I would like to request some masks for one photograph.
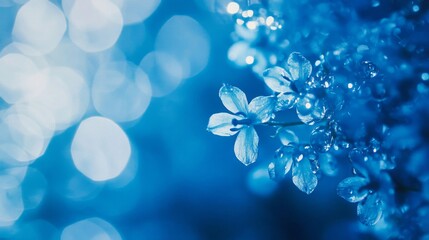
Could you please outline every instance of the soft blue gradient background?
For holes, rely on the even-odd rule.
[[[227,61],[226,54],[231,42],[232,24],[228,18],[208,12],[194,1],[163,0],[157,11],[145,23],[125,27],[117,45],[133,63],[138,64],[143,56],[153,49],[155,36],[163,23],[174,14],[189,15],[198,21],[209,33],[211,48],[209,63],[204,71],[195,77],[186,80],[170,95],[160,98],[153,98],[149,107],[138,123],[122,125],[133,144],[133,155],[138,161],[136,177],[127,186],[116,188],[107,183],[103,186],[85,179],[83,184],[101,191],[91,200],[71,201],[61,195],[72,176],[79,175],[72,162],[70,152],[71,140],[78,126],[71,128],[53,139],[45,155],[32,165],[44,174],[48,183],[47,194],[42,204],[38,209],[26,211],[17,224],[19,230],[39,219],[46,220],[56,227],[58,231],[22,232],[15,238],[28,239],[48,239],[47,233],[57,238],[63,228],[76,221],[89,217],[100,217],[111,223],[121,234],[124,239],[332,239],[333,234],[339,239],[353,239],[354,229],[347,224],[356,220],[354,205],[347,203],[336,196],[335,188],[342,176],[331,178],[324,177],[314,192],[309,197],[294,187],[289,177],[279,184],[264,180],[252,180],[251,174],[259,168],[265,169],[275,150],[281,143],[269,137],[274,132],[258,129],[261,140],[260,157],[254,165],[246,167],[235,158],[233,151],[234,137],[226,138],[215,136],[205,130],[209,116],[224,109],[218,97],[218,90],[225,81],[243,89],[250,99],[258,95],[266,94],[263,83],[254,76],[249,69],[237,69]],[[0,48],[11,42],[10,34],[17,8],[0,8]],[[350,234],[340,237],[342,232]]]

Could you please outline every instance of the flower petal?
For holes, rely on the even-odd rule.
[[[275,159],[269,164],[268,169],[269,175],[271,179],[276,180],[280,180],[290,171],[293,161],[294,146],[284,146],[282,147],[276,151]]]
[[[350,177],[341,181],[338,185],[337,190],[337,194],[345,200],[353,203],[361,201],[368,195],[368,190],[362,189],[369,183],[367,179],[366,178],[358,177]]]
[[[216,113],[211,116],[208,123],[207,130],[211,132],[216,135],[223,136],[230,136],[235,135],[238,131],[239,126],[235,126],[232,124],[232,120],[235,119],[239,120],[243,119],[242,117],[233,115],[228,113]]]
[[[238,88],[230,85],[229,84],[225,84],[220,88],[219,92],[219,96],[224,106],[230,111],[235,114],[240,112],[246,114],[248,113],[248,102],[245,93]]]
[[[258,150],[258,146],[259,138],[254,128],[252,127],[246,127],[241,130],[237,137],[236,142],[235,140],[234,150],[236,157],[246,166],[256,161]]]
[[[318,183],[318,181],[317,177],[313,172],[311,164],[309,159],[305,158],[300,161],[295,163],[294,164],[292,170],[292,180],[295,185],[296,186],[303,192],[307,193],[308,194],[312,193],[316,187]]]
[[[280,67],[274,67],[268,69],[263,72],[263,78],[266,84],[269,88],[275,92],[280,92],[278,93],[287,92],[293,92],[293,91],[290,87],[291,82],[292,78],[290,74],[284,69]]]
[[[273,115],[274,110],[277,102],[275,97],[269,96],[260,96],[255,98],[250,102],[249,107],[249,113],[251,113],[255,119],[257,123],[263,123],[268,121]]]
[[[364,201],[359,202],[357,208],[357,214],[361,222],[366,225],[371,226],[375,225],[381,218],[382,216],[382,202],[379,198],[378,193],[373,193],[375,194],[369,194]]]
[[[301,54],[297,52],[294,52],[289,55],[287,62],[288,69],[292,77],[292,80],[297,81],[297,80],[302,81],[304,81],[308,79],[312,71],[312,66],[310,62]]]

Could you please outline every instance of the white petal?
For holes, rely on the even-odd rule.
[[[249,127],[242,129],[237,137],[234,147],[234,151],[237,158],[246,166],[255,162],[257,157],[258,151],[258,146],[259,138],[254,128],[252,127]]]
[[[318,183],[318,181],[317,176],[313,173],[310,161],[306,158],[305,158],[300,161],[295,163],[292,169],[292,180],[296,187],[297,186],[303,193],[304,191],[307,195],[313,192],[316,187]]]
[[[263,78],[266,84],[269,88],[275,92],[292,92],[290,85],[292,78],[290,74],[284,69],[280,67],[272,67],[274,68],[270,68],[263,72]]]
[[[255,98],[250,102],[249,107],[249,112],[255,115],[257,122],[266,122],[272,117],[276,104],[276,99],[275,97],[267,96],[260,96]]]
[[[287,62],[288,69],[292,76],[292,80],[297,80],[304,81],[308,79],[312,71],[312,66],[310,62],[304,56],[297,52],[294,52],[290,54],[288,59]]]
[[[248,102],[245,93],[238,88],[227,84],[224,84],[219,91],[219,98],[220,96],[222,102],[227,109],[233,113],[237,113],[240,112],[246,114],[248,113]]]
[[[372,226],[374,225],[381,219],[382,215],[382,210],[383,204],[379,197],[377,193],[373,193],[375,194],[369,194],[366,198],[366,199],[358,203],[357,210],[357,215],[358,215],[361,222],[368,226]]]
[[[216,135],[223,136],[231,136],[236,134],[239,127],[232,124],[232,120],[234,119],[241,120],[242,118],[243,117],[233,115],[228,113],[216,113],[211,116],[208,123],[207,130],[211,132]],[[232,131],[231,129],[237,129],[236,131]]]

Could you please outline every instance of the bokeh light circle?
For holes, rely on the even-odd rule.
[[[123,27],[123,21],[122,14],[117,5],[108,0],[75,0],[70,9],[68,17],[69,21],[69,37],[78,47],[87,52],[99,52],[110,48],[115,44],[119,37]]]
[[[131,154],[131,149],[130,142],[126,134],[116,123],[109,119],[102,117],[92,117],[82,121],[78,128],[72,141],[71,152],[74,164],[79,171],[87,177],[94,181],[105,181],[115,178],[120,175],[127,165]]]
[[[122,238],[118,232],[111,224],[104,220],[100,218],[89,218],[84,220],[79,221],[68,226],[63,230],[61,236],[61,240],[71,240],[82,239],[117,240],[121,240]]]
[[[100,114],[118,122],[126,122],[136,120],[141,117],[149,105],[152,93],[151,85],[147,75],[143,71],[142,69],[129,62],[112,62],[100,67],[95,75],[92,87],[92,96],[94,107]]]
[[[41,54],[46,54],[56,48],[60,42],[67,28],[66,21],[63,12],[55,5],[49,1],[43,0],[30,0],[21,7],[18,11],[12,33],[13,39],[17,42],[27,45],[31,48],[35,48],[35,51],[26,51],[26,54],[30,54],[38,52]]]

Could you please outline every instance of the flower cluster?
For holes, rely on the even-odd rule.
[[[352,203],[357,203],[357,216],[364,225],[373,226],[373,234],[383,238],[428,239],[429,197],[429,129],[425,123],[429,120],[429,112],[427,108],[429,93],[429,65],[420,61],[428,56],[429,45],[417,37],[403,34],[422,34],[429,23],[429,19],[418,12],[422,10],[417,3],[410,8],[406,5],[396,11],[388,12],[390,16],[374,22],[369,21],[360,29],[351,22],[359,17],[361,9],[335,2],[331,6],[340,6],[337,17],[349,13],[351,20],[344,23],[351,25],[350,30],[343,30],[345,42],[330,39],[339,36],[334,32],[319,40],[310,37],[306,40],[316,41],[309,49],[298,52],[292,51],[284,60],[276,61],[258,76],[263,79],[271,95],[255,98],[248,107],[244,93],[236,87],[225,85],[219,90],[223,105],[235,115],[223,113],[215,114],[210,118],[208,130],[217,135],[230,136],[240,131],[234,149],[237,158],[246,165],[255,162],[257,154],[258,138],[253,126],[258,125],[275,128],[282,144],[275,153],[274,160],[267,163],[269,175],[276,180],[281,180],[291,171],[293,184],[307,194],[312,193],[323,176],[336,176],[341,170],[350,174],[338,183],[337,192],[340,197]],[[300,48],[302,43],[291,39],[286,34],[272,42],[280,48],[283,40],[291,41],[290,47]],[[307,141],[299,141],[294,125],[303,125],[308,135]],[[300,122],[284,121],[280,116],[294,111]],[[333,29],[332,23],[325,19],[326,29]],[[327,3],[321,3],[314,8],[322,10]],[[368,7],[373,8],[379,7],[379,3]],[[261,51],[270,52],[270,46]],[[284,48],[277,56],[286,53]],[[242,34],[240,29],[236,29],[236,34]],[[306,53],[312,61],[305,58]],[[355,31],[355,36],[349,31]]]

